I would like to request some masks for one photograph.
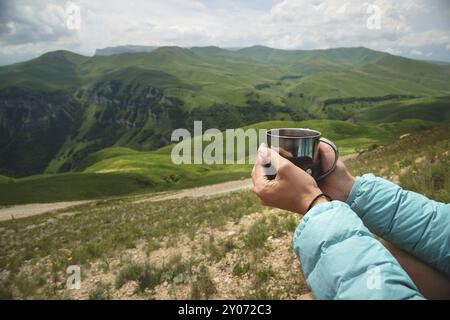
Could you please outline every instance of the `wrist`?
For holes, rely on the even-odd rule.
[[[301,214],[305,214],[313,207],[320,204],[325,203],[330,201],[330,200],[327,195],[323,195],[325,194],[318,188],[316,188],[313,192],[309,193],[303,200],[299,211]]]
[[[343,186],[342,188],[343,192],[339,200],[346,202],[352,190],[353,186],[355,182],[355,177],[354,177],[347,172],[346,175],[346,177],[343,181]]]
[[[355,182],[355,178],[346,170],[341,170],[336,172],[331,176],[323,181],[319,184],[320,188],[325,193],[329,195],[335,200],[339,200],[345,203],[352,190],[353,186]]]
[[[327,203],[331,201],[324,196],[323,196],[321,197],[316,201],[312,204],[311,209],[316,206],[320,204]]]

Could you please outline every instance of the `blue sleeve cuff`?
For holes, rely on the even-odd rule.
[[[313,207],[302,219],[296,229],[294,235],[294,242],[298,236],[299,237],[302,231],[305,227],[308,222],[313,216],[318,215],[324,212],[337,208],[346,208],[350,207],[345,203],[340,201],[332,201],[330,202],[322,203]]]
[[[346,201],[347,204],[351,207],[352,207],[357,197],[358,197],[362,194],[363,190],[362,191],[362,186],[365,181],[373,180],[376,179],[376,176],[370,173],[365,175],[356,177],[354,184],[350,193]]]
[[[300,253],[300,240],[302,233],[311,220],[321,219],[323,215],[333,215],[331,220],[335,220],[335,215],[343,211],[351,210],[349,206],[345,203],[340,201],[330,201],[332,202],[322,203],[313,207],[302,219],[296,229],[294,233],[293,240],[293,244],[294,250],[299,260],[301,260]],[[315,239],[320,242],[320,239]],[[329,227],[328,225],[323,227]],[[315,236],[318,236],[317,232]],[[315,224],[314,222],[311,223]]]

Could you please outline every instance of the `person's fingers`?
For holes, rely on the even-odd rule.
[[[275,149],[282,157],[287,158],[292,158],[294,157],[292,153],[284,149],[280,148],[281,149]]]
[[[276,180],[278,180],[283,176],[285,172],[289,171],[290,166],[291,167],[295,167],[296,166],[287,159],[279,154],[276,150],[272,149],[268,149],[268,152],[272,169],[276,174]]]
[[[258,164],[255,164],[252,173],[252,178],[254,186],[254,187],[259,188],[263,186],[269,181],[265,173],[264,167]]]
[[[319,145],[319,153],[320,157],[324,157],[333,156],[335,155],[335,153],[332,147],[326,143],[320,142]]]
[[[328,170],[333,164],[335,160],[336,155],[332,147],[329,145],[325,143],[321,142],[320,144],[319,142],[319,157],[322,169],[323,170]]]
[[[270,151],[271,151],[267,145],[268,144],[262,143],[258,149],[258,155],[257,153],[256,163],[262,166],[264,166],[270,164],[271,161],[270,156]]]
[[[268,157],[268,150],[267,146],[263,143],[258,150],[258,154],[257,155],[255,164],[252,171],[252,178],[254,186],[256,189],[261,188],[266,182],[267,184],[268,179],[266,176],[264,165],[270,163],[270,161]]]
[[[287,159],[279,154],[277,149],[269,148],[266,144],[262,144],[258,150],[258,160],[260,164],[266,165],[270,164],[270,167],[264,167],[265,174],[276,175],[275,181],[281,179],[286,172],[290,172],[291,169],[295,169],[302,170],[299,168],[295,167],[295,165]]]
[[[265,164],[266,166],[270,164],[273,169],[278,170],[279,166],[280,159],[281,157],[276,150],[270,148],[265,144],[261,144],[260,148],[258,149],[258,153],[259,163],[264,166]]]

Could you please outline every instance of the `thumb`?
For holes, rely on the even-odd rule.
[[[283,157],[274,149],[269,148],[266,144],[262,144],[258,150],[259,163],[264,166],[267,166],[267,170],[268,174],[279,174],[280,169],[282,166],[290,164],[290,161]],[[268,167],[270,164],[270,168]]]
[[[319,146],[319,156],[322,170],[328,170],[333,164],[335,160],[336,155],[332,147],[325,143],[320,143]]]

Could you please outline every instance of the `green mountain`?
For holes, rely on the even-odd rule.
[[[355,48],[339,48],[323,50],[313,50],[309,51],[301,50],[284,50],[276,49],[260,46],[253,46],[255,47],[246,48],[239,50],[241,54],[267,64],[283,66],[294,72],[305,75],[320,72],[346,70],[350,68],[360,67],[370,63],[373,63],[389,54],[374,51],[363,47]]]
[[[150,52],[158,48],[157,47],[151,46],[127,45],[125,46],[123,46],[109,47],[101,49],[97,49],[95,53],[95,56],[108,56],[112,55],[129,53],[146,52]]]
[[[240,127],[267,120],[298,121],[312,119],[331,119],[361,121],[383,121],[391,109],[395,110],[395,121],[411,118],[439,121],[447,121],[449,116],[441,117],[448,110],[450,91],[450,66],[411,60],[363,48],[346,48],[306,51],[288,51],[257,46],[234,51],[213,47],[180,48],[176,47],[162,47],[149,52],[117,54],[106,56],[85,57],[66,51],[51,52],[33,60],[0,68],[0,174],[18,177],[41,173],[69,172],[74,170],[93,153],[108,147],[127,147],[142,151],[156,150],[169,144],[172,130],[179,127],[192,128],[193,120],[204,120],[204,126],[222,129]],[[414,112],[405,109],[412,105]]]

